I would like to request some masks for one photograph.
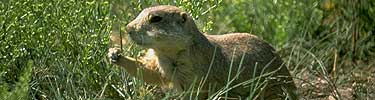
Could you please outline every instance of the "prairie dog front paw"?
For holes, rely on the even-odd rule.
[[[121,55],[120,56],[121,50],[120,48],[110,48],[107,56],[108,56],[110,62],[112,63],[116,63],[119,59]]]

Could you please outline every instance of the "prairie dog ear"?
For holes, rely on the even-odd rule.
[[[180,15],[182,19],[182,21],[180,22],[185,23],[187,21],[188,17],[187,13],[185,12],[181,12]]]

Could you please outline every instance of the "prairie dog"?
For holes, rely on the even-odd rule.
[[[108,55],[112,63],[125,68],[128,73],[148,83],[159,85],[166,89],[171,89],[180,92],[187,91],[191,91],[191,87],[199,90],[201,98],[207,98],[208,94],[217,91],[226,87],[234,87],[228,93],[228,97],[243,98],[248,97],[250,92],[256,92],[260,95],[253,96],[253,99],[282,99],[286,97],[290,99],[297,99],[295,85],[287,68],[283,63],[282,59],[277,55],[275,50],[269,44],[257,37],[248,33],[230,33],[222,35],[207,35],[200,32],[191,16],[177,7],[173,6],[162,5],[144,9],[138,16],[126,26],[126,31],[130,39],[138,45],[150,49],[151,54],[140,60],[136,60],[125,56],[119,55],[121,49],[115,48],[110,48]],[[255,84],[259,79],[262,86],[254,91],[251,84]],[[141,76],[137,74],[137,71],[143,74]]]

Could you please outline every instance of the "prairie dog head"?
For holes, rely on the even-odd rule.
[[[185,12],[178,8],[174,6],[169,6],[163,5],[165,6],[157,6],[144,9],[136,18],[127,25],[127,32],[130,38],[137,44],[144,47],[149,48],[155,48],[153,49],[163,48],[176,49],[183,48],[191,44],[191,40],[196,31],[198,31],[194,22],[192,18]]]

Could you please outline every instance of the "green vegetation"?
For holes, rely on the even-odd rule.
[[[108,48],[114,47],[109,38],[110,34],[123,34],[124,26],[130,21],[143,9],[153,5],[166,4],[179,6],[190,13],[194,18],[202,31],[212,34],[222,34],[230,32],[251,32],[266,40],[276,47],[293,74],[300,91],[302,97],[306,98],[367,99],[375,98],[375,45],[375,0],[323,0],[319,1],[311,0],[182,0],[133,0],[129,1],[119,0],[114,1],[106,0],[96,0],[90,1],[74,0],[0,0],[0,100],[15,99],[149,99],[163,97],[167,98],[176,94],[170,93],[161,94],[158,87],[146,84],[127,75],[124,69],[108,64],[105,59]],[[133,48],[128,43],[123,49],[129,49],[125,54],[134,57],[142,55],[142,48]]]

